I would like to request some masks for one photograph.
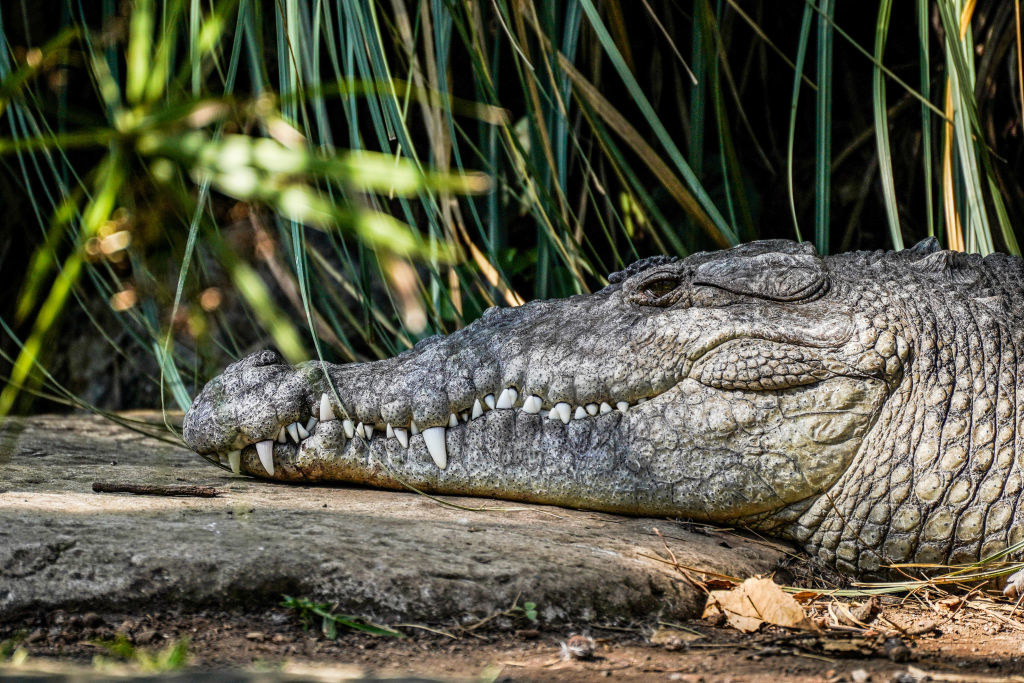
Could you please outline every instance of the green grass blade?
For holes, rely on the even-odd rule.
[[[83,252],[79,246],[65,261],[36,317],[30,334],[16,359],[8,383],[0,393],[0,417],[8,414],[13,407],[21,386],[26,380],[36,364],[45,340],[60,314],[69,295],[77,280],[85,261]],[[115,151],[109,154],[97,170],[96,191],[83,213],[79,245],[84,244],[84,240],[96,233],[102,223],[107,220],[114,208],[117,195],[124,181],[125,173],[121,156]]]
[[[929,236],[937,236],[935,219],[936,214],[933,191],[934,187],[932,161],[933,142],[932,133],[932,112],[926,104],[921,103],[922,138],[922,158],[926,219]],[[917,14],[918,36],[920,59],[919,63],[921,96],[930,102],[931,88],[930,29],[930,0],[917,0]]]
[[[126,57],[126,76],[125,97],[129,103],[136,104],[142,100],[151,66],[153,32],[155,24],[155,13],[153,0],[137,0],[133,6],[129,27],[129,39]]]
[[[636,79],[628,69],[619,51],[603,23],[592,0],[580,0],[591,26],[620,77],[624,82],[631,96],[659,141],[666,150],[675,167],[712,221],[717,229],[717,233],[710,236],[718,241],[723,240],[728,244],[737,244],[739,240],[734,228],[728,224],[687,162],[657,115]]]
[[[834,9],[834,0],[821,0],[821,11],[818,22],[817,67],[816,83],[818,87],[816,106],[815,141],[816,166],[815,175],[815,244],[820,254],[824,255],[829,253],[831,198],[831,175],[833,52],[833,39],[832,20]]]
[[[805,5],[799,34],[797,54],[795,62],[791,100],[787,141],[787,187],[790,212],[797,241],[803,241],[796,209],[793,175],[793,159],[798,107],[804,68],[811,27],[812,9],[809,5]]]
[[[896,198],[888,120],[885,86],[882,70],[875,67],[872,73],[873,107],[877,151],[879,162],[879,172],[883,190],[883,196],[893,249],[900,250],[904,248]],[[874,56],[878,63],[882,63],[888,34],[892,5],[892,0],[881,0],[876,25]]]

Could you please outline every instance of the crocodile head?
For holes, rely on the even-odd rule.
[[[393,488],[409,484],[428,491],[486,495],[629,513],[669,515],[716,521],[781,519],[789,507],[822,494],[846,471],[900,380],[907,354],[906,344],[873,323],[877,311],[852,305],[851,284],[831,271],[810,245],[768,240],[682,259],[658,257],[641,261],[610,277],[610,285],[595,293],[487,311],[478,321],[449,336],[432,338],[389,360],[340,366],[310,362],[291,368],[272,352],[261,352],[235,363],[203,389],[186,415],[183,438],[197,452],[230,458],[233,467],[259,477],[291,481],[350,481]]]

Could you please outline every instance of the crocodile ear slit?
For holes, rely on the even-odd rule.
[[[733,257],[708,261],[700,265],[694,274],[693,284],[711,286],[737,294],[783,302],[792,302],[810,299],[822,291],[827,284],[827,271],[821,258],[815,255],[774,252],[769,252],[747,257]]]

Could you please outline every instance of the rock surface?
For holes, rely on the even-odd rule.
[[[96,416],[9,418],[0,429],[0,623],[55,609],[106,611],[119,610],[232,608],[258,610],[280,602],[282,593],[335,603],[337,612],[364,615],[383,622],[470,623],[524,601],[535,602],[545,622],[621,622],[653,616],[688,618],[699,614],[705,597],[669,565],[646,556],[666,556],[666,542],[681,565],[742,577],[769,573],[785,555],[786,548],[723,532],[695,533],[680,523],[468,498],[444,498],[445,502],[486,511],[458,509],[420,495],[361,489],[283,485],[232,476],[179,447],[142,435]],[[214,486],[222,493],[213,499],[92,493],[94,481],[160,485],[191,484]]]

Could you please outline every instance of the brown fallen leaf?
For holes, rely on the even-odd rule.
[[[695,633],[670,628],[660,627],[650,637],[649,642],[653,645],[659,645],[664,647],[668,650],[676,650],[684,648],[691,642],[702,638],[705,636]]]
[[[961,596],[952,596],[947,598],[941,599],[935,601],[936,606],[941,610],[953,611],[959,608],[967,600]]]
[[[728,623],[735,628],[744,632],[754,632],[764,623],[791,628],[819,631],[818,627],[809,619],[795,599],[784,591],[769,578],[749,578],[735,589],[728,591],[712,591],[708,596],[703,618],[713,618],[723,613]]]

